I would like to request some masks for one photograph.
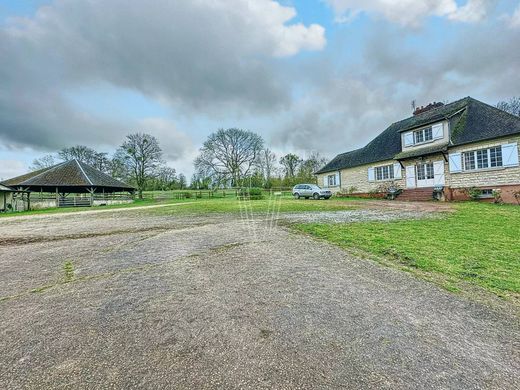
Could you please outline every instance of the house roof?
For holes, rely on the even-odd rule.
[[[507,136],[520,133],[520,118],[499,109],[486,104],[470,97],[462,99],[394,123],[385,130],[364,147],[338,155],[316,173],[319,174],[397,158],[402,159],[432,153],[428,148],[418,150],[419,154],[407,156],[402,155],[401,133],[442,120],[449,120],[452,134],[449,146],[458,145]]]
[[[90,188],[94,187],[99,189],[104,188],[113,191],[129,191],[134,190],[134,188],[78,160],[70,160],[50,167],[13,178],[3,182],[3,184],[16,187],[33,188],[47,188],[82,189]]]
[[[412,158],[416,157],[425,156],[442,152],[446,152],[448,148],[446,144],[438,145],[405,151],[401,152],[394,156],[394,160],[403,160],[408,158]]]

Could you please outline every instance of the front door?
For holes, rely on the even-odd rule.
[[[434,167],[433,163],[424,163],[416,165],[417,181],[417,187],[434,187]]]
[[[409,166],[406,167],[406,184],[407,188],[426,187],[432,187],[446,184],[445,183],[444,161],[434,161],[436,162],[421,163]]]

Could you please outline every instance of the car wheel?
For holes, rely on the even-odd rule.
[[[326,197],[323,198],[327,200],[331,198],[328,196]]]
[[[298,193],[297,193],[293,194],[293,195],[295,199],[300,199],[300,194]]]
[[[318,193],[314,193],[313,195],[313,199],[318,200],[320,199],[320,195]]]

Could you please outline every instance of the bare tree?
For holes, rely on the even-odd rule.
[[[187,184],[186,176],[185,175],[181,173],[180,175],[179,173],[178,181],[179,189],[181,189],[181,190],[186,188]]]
[[[165,166],[161,166],[157,171],[157,176],[156,174],[157,181],[161,189],[161,190],[165,190],[172,189],[177,182],[177,177],[176,170],[173,168]]]
[[[46,155],[38,159],[34,159],[31,166],[28,168],[33,171],[34,171],[43,169],[48,168],[56,164],[56,160],[54,156],[52,155]]]
[[[281,164],[284,170],[285,177],[291,179],[295,177],[297,173],[298,168],[301,162],[302,161],[300,157],[294,154],[290,153],[281,158],[280,160],[280,164]]]
[[[502,110],[510,113],[517,116],[520,116],[520,96],[518,97],[513,97],[511,98],[507,101],[501,101],[497,103],[496,107]]]
[[[137,186],[139,198],[142,199],[145,186],[148,178],[155,170],[161,162],[162,152],[157,139],[150,135],[142,133],[135,133],[127,136],[125,141],[121,146],[119,150],[119,154],[127,168],[131,177]]]
[[[68,148],[64,148],[58,152],[58,157],[64,161],[68,161],[76,159],[77,160],[85,163],[89,165],[94,165],[95,160],[97,152],[89,147],[82,145],[76,145]]]
[[[311,153],[309,157],[301,162],[299,166],[299,170],[298,175],[303,181],[310,181],[315,179],[314,173],[324,166],[328,161],[325,157],[321,157],[319,153]]]
[[[200,174],[204,176],[210,176],[215,182],[220,183],[230,182],[233,187],[241,184],[243,178],[249,175],[256,162],[264,144],[263,139],[258,135],[250,131],[233,128],[225,130],[221,129],[209,136],[200,150],[200,154],[195,161],[195,167]]]
[[[264,187],[269,188],[271,187],[271,179],[273,175],[275,168],[276,160],[276,156],[269,148],[265,148],[260,153],[258,161],[258,165],[263,176],[264,180]]]

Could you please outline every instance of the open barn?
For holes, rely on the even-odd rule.
[[[75,159],[4,181],[3,185],[16,191],[29,193],[28,200],[29,208],[70,207],[88,207],[96,205],[101,205],[132,202],[134,196],[135,188],[114,178],[107,174],[81,161]]]

